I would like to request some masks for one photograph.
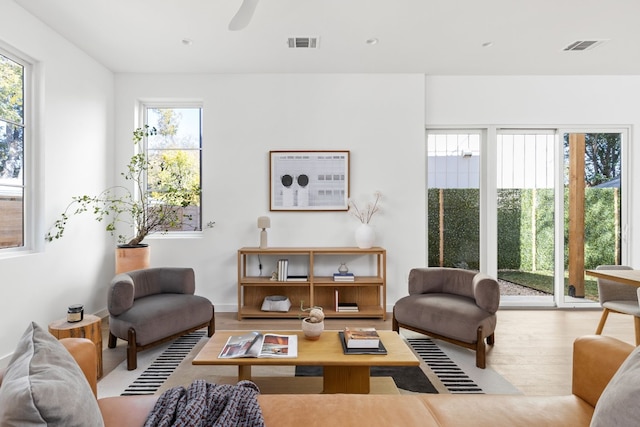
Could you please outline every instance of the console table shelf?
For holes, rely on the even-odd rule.
[[[304,317],[306,313],[300,310],[300,301],[304,301],[304,306],[322,306],[327,318],[379,318],[386,319],[386,250],[379,247],[364,249],[353,247],[284,247],[268,248],[246,247],[238,250],[238,320],[245,318],[293,318]],[[306,275],[307,280],[292,280],[286,281],[272,280],[270,271],[263,271],[266,265],[273,265],[278,258],[289,260],[290,271],[295,270],[302,275]],[[355,261],[358,266],[353,282],[333,281],[333,271],[327,271],[327,265],[338,259],[342,262],[346,259]],[[261,310],[264,298],[272,295],[283,295],[289,298],[292,305],[288,312],[270,312]],[[355,302],[358,306],[358,312],[336,312],[336,292],[340,302]],[[255,271],[259,267],[260,275]],[[255,274],[248,274],[249,270]]]

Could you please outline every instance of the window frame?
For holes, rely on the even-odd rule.
[[[42,150],[37,150],[35,136],[36,132],[34,128],[36,121],[34,115],[35,110],[34,106],[36,96],[35,85],[37,69],[35,60],[6,44],[0,42],[0,54],[23,67],[22,89],[23,93],[23,112],[22,123],[15,124],[23,127],[22,192],[22,245],[13,247],[0,247],[0,258],[16,256],[42,250],[44,239],[39,240],[34,237],[42,230],[41,224],[35,222],[36,215],[35,210],[40,206],[36,201],[38,190],[35,186],[38,160],[34,155]]]
[[[148,110],[153,109],[198,109],[200,117],[199,142],[199,182],[201,191],[200,194],[199,217],[199,229],[195,230],[172,230],[165,233],[153,233],[146,237],[148,239],[162,239],[202,237],[205,226],[202,213],[203,207],[203,181],[202,177],[203,165],[203,112],[204,110],[202,101],[183,100],[160,100],[158,101],[143,101],[139,103],[139,109],[138,122],[142,128],[148,122]],[[149,148],[147,139],[145,139],[142,148],[148,159]],[[145,173],[144,181],[145,189],[147,186],[147,174]],[[143,195],[137,195],[138,198]]]

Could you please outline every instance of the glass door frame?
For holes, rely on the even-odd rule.
[[[600,304],[595,301],[591,302],[587,301],[583,302],[568,301],[564,293],[564,212],[564,134],[619,133],[621,136],[621,148],[622,152],[621,161],[621,221],[620,225],[621,233],[620,249],[622,254],[621,263],[628,264],[630,259],[629,222],[630,191],[628,183],[629,167],[629,145],[630,128],[624,126],[604,127],[574,126],[572,127],[557,127],[558,145],[556,154],[562,161],[557,165],[556,176],[556,186],[563,190],[556,193],[556,210],[558,214],[556,220],[556,273],[554,279],[555,288],[554,293],[556,304],[559,308],[599,308]]]
[[[630,138],[631,130],[629,126],[534,126],[530,125],[512,126],[467,126],[427,127],[425,132],[444,133],[467,132],[471,131],[480,133],[480,234],[479,238],[481,247],[480,256],[480,270],[497,278],[497,241],[498,237],[497,222],[497,143],[497,135],[500,130],[555,130],[556,146],[555,177],[555,210],[557,214],[554,220],[555,227],[554,236],[555,240],[554,293],[552,300],[542,302],[522,296],[522,301],[501,305],[501,308],[580,308],[591,309],[600,307],[599,303],[594,301],[576,302],[566,300],[564,293],[564,190],[564,151],[563,136],[567,133],[621,133],[622,167],[621,180],[622,184],[621,223],[621,238],[622,264],[628,264],[630,259],[629,224],[630,219],[631,193],[629,186]],[[425,205],[425,218],[428,213]]]

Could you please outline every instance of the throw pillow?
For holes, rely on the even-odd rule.
[[[640,418],[640,406],[637,405],[640,400],[640,347],[637,347],[628,357],[620,367],[605,388],[596,405],[591,425],[593,427],[628,426],[637,425]]]
[[[71,354],[56,338],[33,322],[27,329],[19,342],[11,360],[7,367],[0,391],[0,426],[57,426],[61,427],[82,426],[105,426],[95,397],[84,375]]]

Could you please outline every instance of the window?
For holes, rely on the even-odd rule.
[[[466,132],[462,131],[443,132],[430,131],[427,135],[427,177],[428,217],[428,266],[479,269],[480,259],[480,154],[481,136],[479,132],[473,131]]]
[[[510,295],[512,301],[516,299],[529,298],[532,293],[538,298],[545,298],[550,305],[553,299],[555,271],[556,239],[555,174],[557,147],[555,130],[535,129],[498,129],[496,158],[497,182],[497,256],[498,279],[528,287],[539,292],[524,292],[520,295]],[[512,292],[506,287],[505,291]]]
[[[195,231],[202,230],[201,213],[201,152],[202,148],[201,137],[201,108],[191,106],[175,108],[164,106],[148,106],[144,107],[145,122],[148,126],[156,129],[157,133],[148,138],[146,148],[149,165],[147,173],[147,195],[151,200],[150,206],[155,203],[174,206],[184,218],[181,225],[167,231]]]
[[[25,246],[25,203],[27,190],[24,179],[25,155],[25,74],[27,69],[26,64],[0,51],[0,249],[20,248]]]
[[[579,130],[563,133],[564,157],[565,247],[564,258],[565,278],[564,296],[573,301],[587,300],[599,301],[597,281],[589,277],[585,277],[584,270],[593,269],[600,265],[619,265],[624,263],[626,249],[623,243],[623,229],[626,222],[623,179],[623,142],[626,134],[610,130],[595,132]]]

